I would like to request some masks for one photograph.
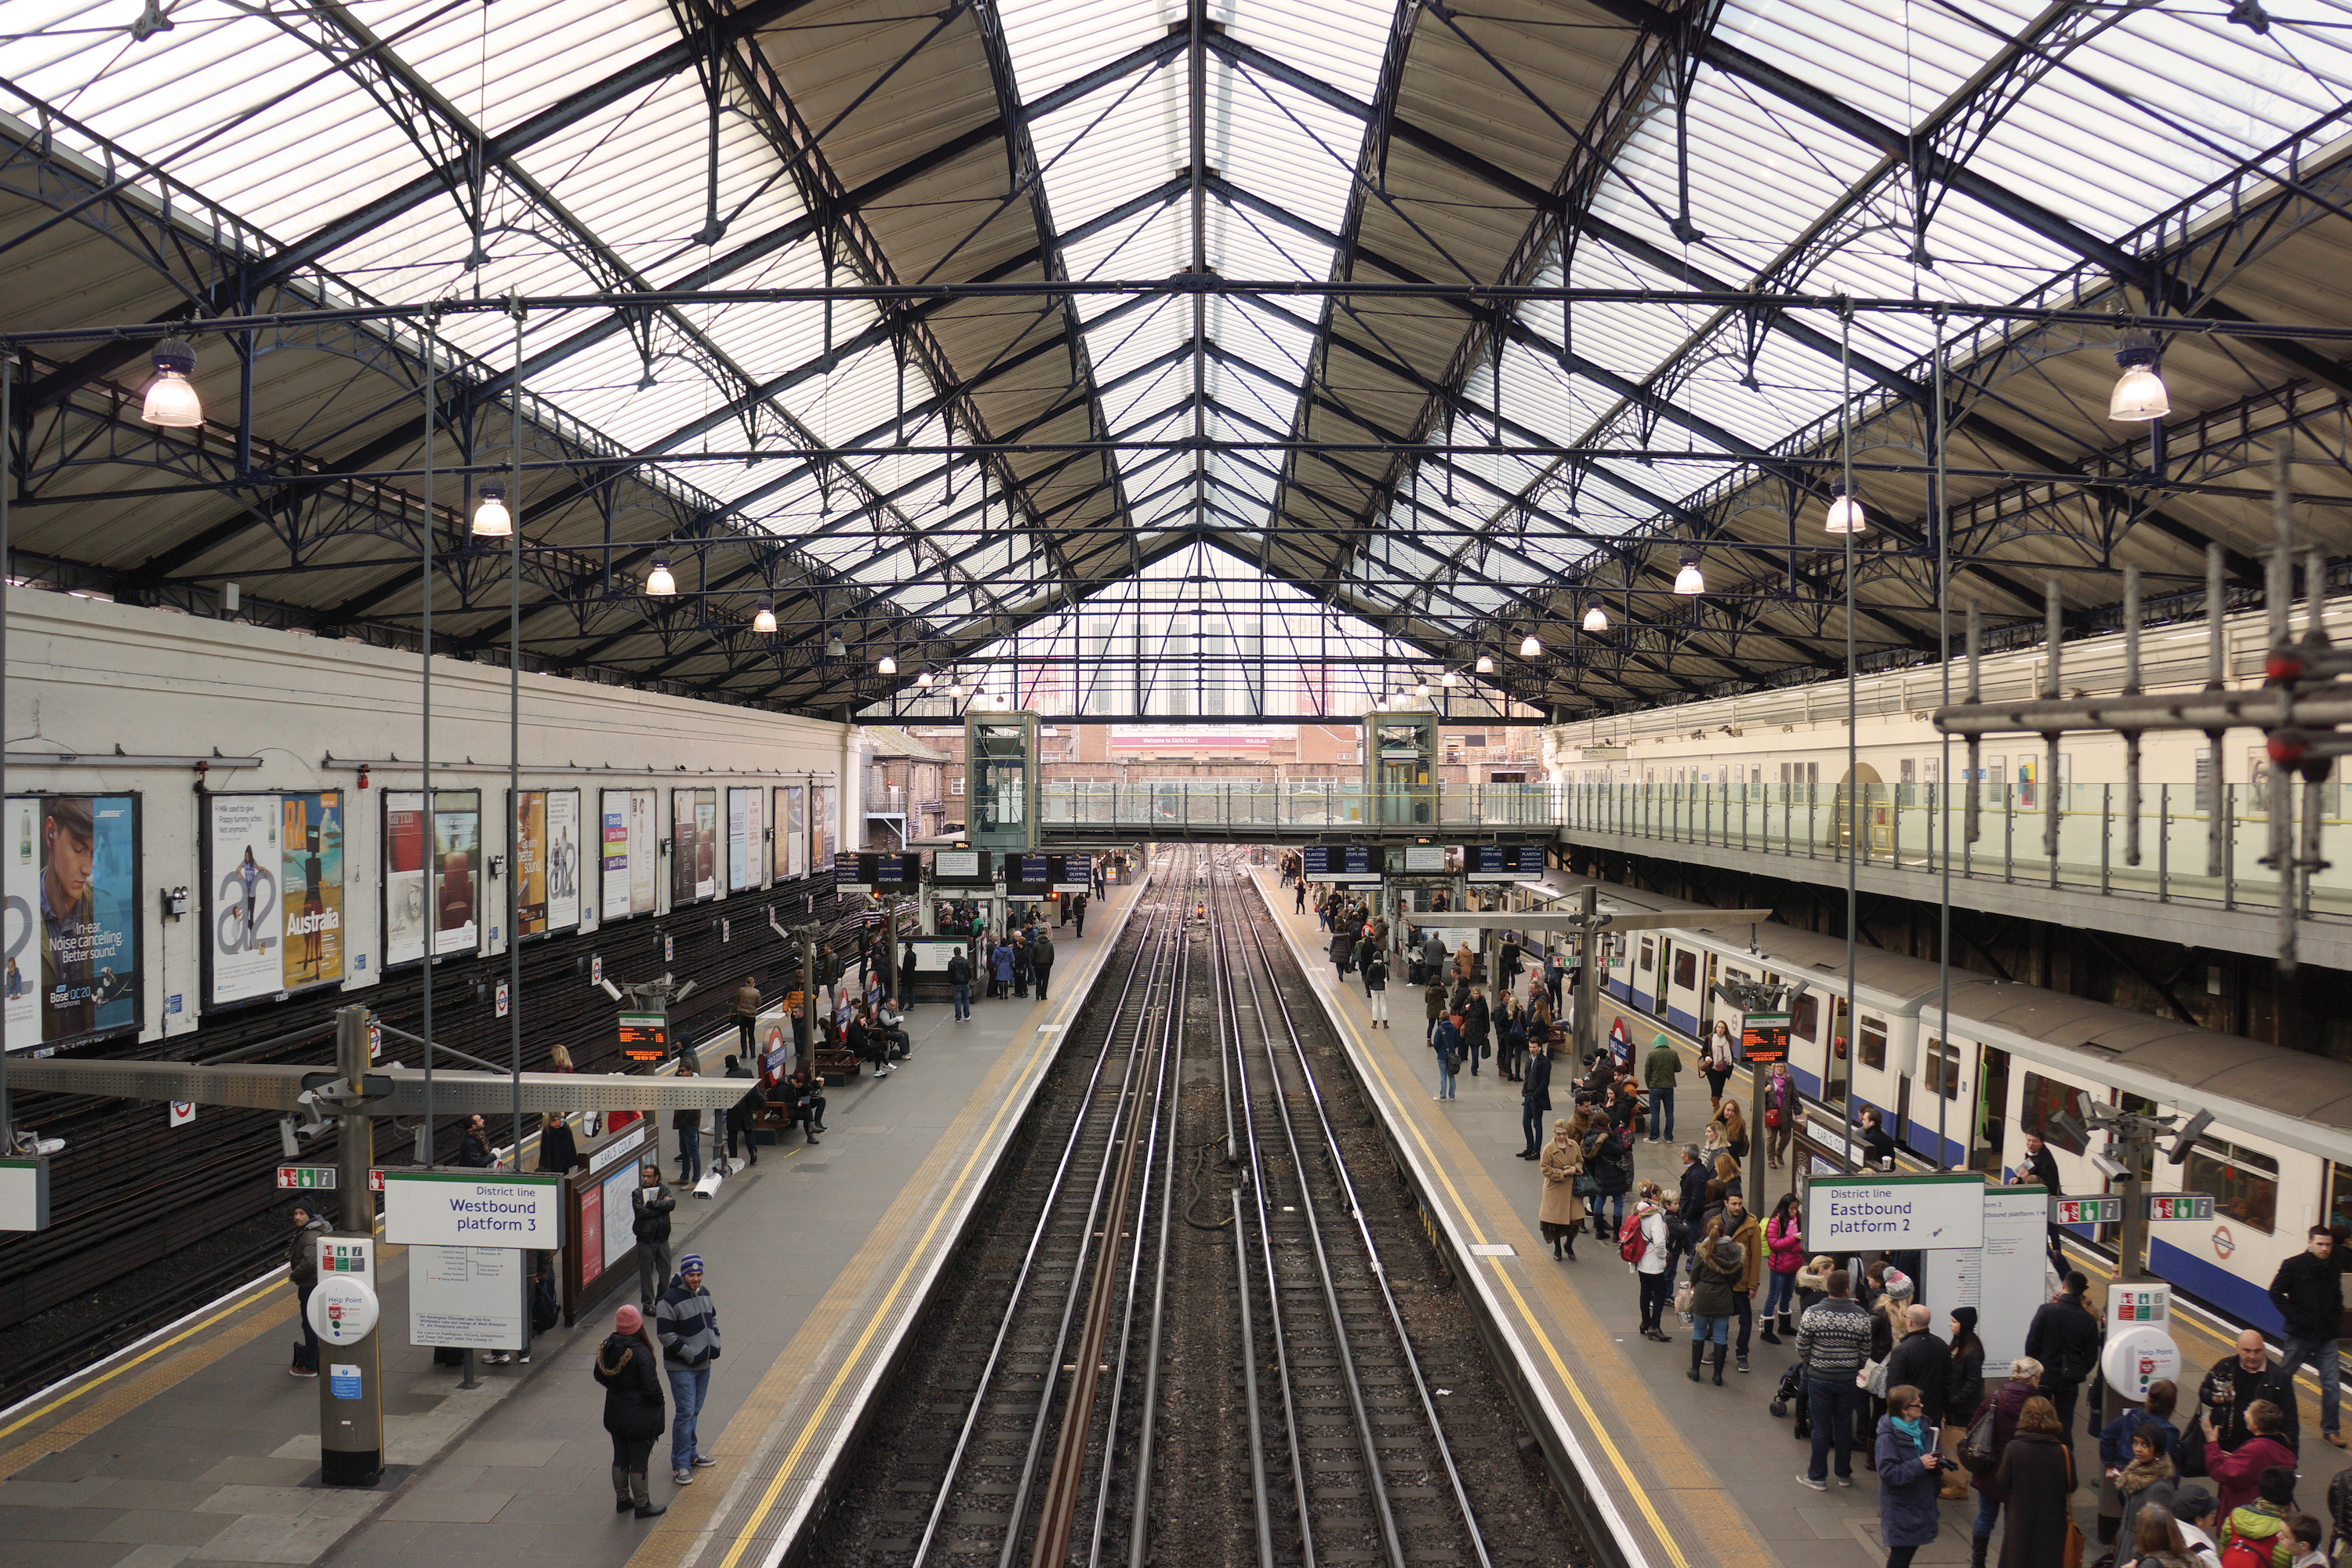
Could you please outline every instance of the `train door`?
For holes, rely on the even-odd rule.
[[[1699,984],[1701,951],[1687,946],[1673,949],[1667,1006],[1664,1015],[1671,1026],[1695,1037],[1702,1033],[1703,994]]]
[[[1995,1180],[2000,1180],[2005,1139],[2010,1060],[2008,1052],[1989,1047],[1984,1047],[1978,1080],[1969,1158],[1969,1166]]]
[[[1826,1058],[1826,1077],[1821,1096],[1825,1105],[1843,1108],[1847,1102],[1852,1077],[1851,1022],[1846,997],[1833,994],[1832,1001],[1829,1050]]]
[[[1662,936],[1656,941],[1655,965],[1651,976],[1651,988],[1648,1010],[1655,1016],[1664,1019],[1668,1015],[1668,1005],[1672,972],[1670,967],[1674,952],[1674,945],[1670,938]]]
[[[1662,988],[1658,977],[1658,938],[1649,934],[1641,934],[1638,939],[1638,958],[1630,983],[1631,994],[1629,999],[1638,1007],[1646,1012],[1656,1013]]]

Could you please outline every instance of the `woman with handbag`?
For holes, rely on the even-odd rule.
[[[1985,1350],[1976,1331],[1979,1309],[1963,1305],[1954,1309],[1949,1317],[1949,1355],[1945,1406],[1948,1424],[1943,1427],[1940,1449],[1953,1463],[1944,1468],[1944,1482],[1939,1496],[1947,1500],[1964,1500],[1968,1494],[1968,1473],[1957,1462],[1959,1445],[1971,1417],[1983,1400]]]
[[[1555,1258],[1574,1260],[1573,1243],[1586,1215],[1586,1205],[1580,1188],[1592,1179],[1584,1174],[1582,1154],[1568,1119],[1555,1121],[1552,1141],[1545,1148],[1538,1162],[1543,1185],[1538,1218],[1543,1237],[1553,1245]]]
[[[2013,1436],[1998,1463],[1995,1479],[2005,1492],[2009,1518],[1999,1560],[2000,1568],[2077,1568],[2081,1562],[2081,1535],[2072,1518],[2070,1503],[2075,1482],[2074,1460],[2053,1402],[2037,1394],[2023,1403]]]
[[[1986,1398],[1972,1417],[1961,1448],[1962,1464],[1972,1472],[1971,1487],[1978,1492],[1978,1508],[1972,1525],[1971,1568],[1985,1568],[1990,1537],[2010,1496],[2002,1462],[2014,1437],[2027,1403],[2035,1400],[2043,1365],[2032,1357],[2019,1357],[2011,1362],[2008,1381]],[[2054,1424],[2055,1407],[2046,1400],[2042,1400]]]

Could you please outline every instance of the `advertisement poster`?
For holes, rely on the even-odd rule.
[[[600,799],[602,853],[601,919],[608,921],[653,912],[656,907],[657,861],[656,814],[656,794],[651,790],[604,790]]]
[[[424,955],[425,929],[434,930],[436,954],[470,953],[479,950],[480,795],[478,791],[436,791],[429,837],[420,792],[386,792],[384,844],[385,964],[419,961]]]
[[[137,900],[140,838],[138,798],[131,795],[10,796],[7,805],[12,849],[5,878],[5,1040],[7,1050],[34,1048],[99,1032],[136,1026],[139,1021]]]
[[[727,791],[728,824],[728,890],[741,891],[764,886],[767,879],[761,872],[765,861],[764,850],[763,791],[758,788],[731,788]]]
[[[716,790],[672,790],[673,877],[672,908],[716,896],[718,889],[718,802]]]
[[[579,873],[581,854],[580,791],[522,791],[517,822],[518,928],[526,936],[577,928],[581,920]]]
[[[207,1005],[218,1006],[342,980],[345,798],[339,790],[307,794],[205,795],[207,884],[202,915],[208,936]]]
[[[776,831],[773,842],[773,879],[779,882],[796,880],[805,876],[808,868],[807,807],[807,789],[805,785],[785,785],[774,789]]]
[[[813,868],[829,867],[841,845],[835,811],[839,791],[834,784],[815,784],[811,786],[811,858],[808,864]]]

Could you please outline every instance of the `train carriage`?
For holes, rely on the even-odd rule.
[[[1904,1148],[1920,1161],[2004,1178],[2022,1157],[2024,1133],[2040,1132],[2054,1155],[2064,1193],[2086,1196],[2116,1188],[2091,1163],[2094,1151],[2055,1121],[2063,1111],[2080,1124],[2085,1102],[2186,1115],[2209,1108],[2218,1118],[2180,1165],[2158,1157],[2147,1173],[2149,1192],[2209,1194],[2218,1200],[2212,1222],[2163,1222],[2151,1228],[2150,1269],[2189,1294],[2276,1337],[2281,1326],[2265,1289],[2281,1261],[2302,1248],[2308,1224],[2352,1222],[2352,1065],[1966,971],[1952,972],[1948,1003],[1937,964],[1867,948],[1858,952],[1850,1019],[1843,939],[1777,925],[1707,927],[1707,908],[1602,883],[1602,910],[1691,912],[1690,927],[1624,934],[1612,945],[1604,984],[1622,1005],[1695,1041],[1719,1017],[1737,1026],[1738,1015],[1714,989],[1718,980],[1803,981],[1808,988],[1791,1004],[1791,1072],[1811,1103],[1832,1124],[1872,1105]],[[1584,881],[1559,871],[1519,888],[1540,903],[1571,898]],[[2115,1237],[2078,1226],[2083,1240],[2111,1248]]]

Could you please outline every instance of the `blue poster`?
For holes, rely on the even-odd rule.
[[[9,858],[6,873],[5,965],[0,975],[7,1049],[26,1049],[138,1025],[139,1012],[136,889],[140,827],[135,795],[9,796],[6,808]]]

